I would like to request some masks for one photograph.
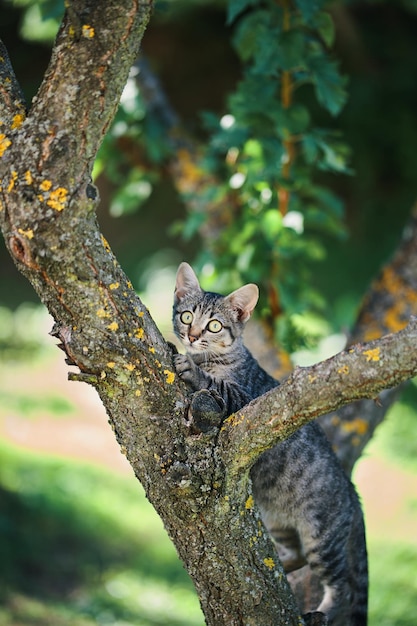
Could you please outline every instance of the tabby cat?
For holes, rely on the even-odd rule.
[[[280,557],[288,572],[300,566],[300,554],[323,584],[323,598],[316,611],[326,614],[330,626],[365,626],[367,622],[367,558],[363,518],[359,500],[354,488],[338,461],[324,433],[317,423],[309,423],[259,458],[251,471],[254,498],[260,510],[265,525],[275,542]],[[225,296],[203,291],[193,270],[187,263],[181,263],[177,272],[173,313],[174,330],[186,349],[187,355],[175,354],[175,364],[178,375],[184,380],[190,391],[209,389],[217,391],[225,402],[228,414],[235,412],[251,400],[277,386],[279,382],[266,373],[244,345],[242,339],[244,325],[250,317],[258,299],[258,287],[250,283]]]

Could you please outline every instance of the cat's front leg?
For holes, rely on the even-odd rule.
[[[192,391],[198,391],[205,388],[208,388],[211,382],[211,378],[199,367],[195,363],[190,356],[182,354],[176,354],[174,357],[175,368],[178,375]]]

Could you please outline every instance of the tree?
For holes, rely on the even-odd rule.
[[[261,530],[259,517],[250,497],[249,469],[261,453],[311,419],[334,410],[354,400],[376,397],[381,390],[396,386],[417,372],[415,345],[417,326],[415,320],[399,333],[354,346],[326,362],[294,371],[283,385],[223,422],[211,395],[200,392],[190,402],[183,386],[175,375],[170,350],[99,231],[94,217],[99,195],[90,178],[95,155],[115,113],[121,93],[151,13],[151,3],[107,0],[99,4],[80,0],[68,5],[43,83],[28,112],[5,50],[1,49],[0,138],[2,193],[0,219],[6,244],[15,263],[31,283],[55,319],[53,333],[60,341],[70,363],[80,370],[70,378],[94,385],[106,408],[119,443],[165,525],[196,586],[208,624],[299,624],[299,613],[271,543]],[[392,304],[382,288],[400,274],[413,255],[413,240],[406,240],[402,251],[377,284],[359,324],[355,340],[362,336],[378,296],[383,293],[386,313]],[[409,315],[404,306],[400,316]]]

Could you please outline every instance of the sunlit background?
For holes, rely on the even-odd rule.
[[[95,391],[86,385],[67,381],[68,367],[49,332],[53,323],[28,284],[16,271],[3,245],[0,258],[0,626],[202,626],[204,622],[194,590],[161,524],[119,449]],[[305,326],[320,326],[315,347],[296,349],[293,362],[306,366],[342,349],[345,335],[371,279],[395,248],[416,195],[417,145],[416,14],[413,2],[350,2],[355,20],[367,37],[368,51],[356,46],[349,23],[337,23],[342,37],[337,49],[351,78],[349,102],[340,122],[352,150],[355,174],[333,183],[345,201],[348,237],[341,242],[323,237],[327,255],[315,271],[314,282],[326,298],[328,318],[323,322],[305,317]],[[370,626],[413,626],[417,619],[417,388],[414,380],[394,407],[355,468],[354,477],[363,502],[367,526],[371,571]],[[163,333],[171,339],[171,303],[176,267],[181,260],[194,261],[202,244],[195,233],[188,239],[179,237],[178,221],[184,220],[185,209],[169,180],[152,178],[129,166],[117,172],[105,149],[96,166],[95,175],[102,199],[99,218],[104,234]],[[172,13],[169,2],[156,12],[143,44],[144,53],[152,57],[175,107],[193,131],[204,137],[197,111],[222,109],[224,95],[235,80],[237,61],[233,56],[224,66],[220,75],[209,59],[223,59],[229,33],[225,25],[223,2],[180,2]],[[0,30],[29,99],[34,95],[49,57],[50,44],[63,3],[56,1],[11,0],[3,2]],[[146,115],[139,108],[133,81],[124,93],[124,115],[116,121],[112,139],[122,137],[128,121]],[[286,216],[290,228],[301,230],[300,213]],[[203,280],[209,281],[214,269],[210,263],[201,265]],[[236,177],[229,182],[234,190],[244,182]],[[353,57],[352,48],[367,61],[363,64]],[[221,118],[226,126],[234,120]]]

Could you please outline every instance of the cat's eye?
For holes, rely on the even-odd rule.
[[[210,332],[217,333],[223,328],[223,326],[221,322],[217,320],[213,319],[215,320],[212,320],[208,323],[207,328]]]
[[[192,312],[188,311],[184,311],[181,315],[180,318],[181,322],[185,324],[189,325],[191,324],[193,320],[193,316]]]

